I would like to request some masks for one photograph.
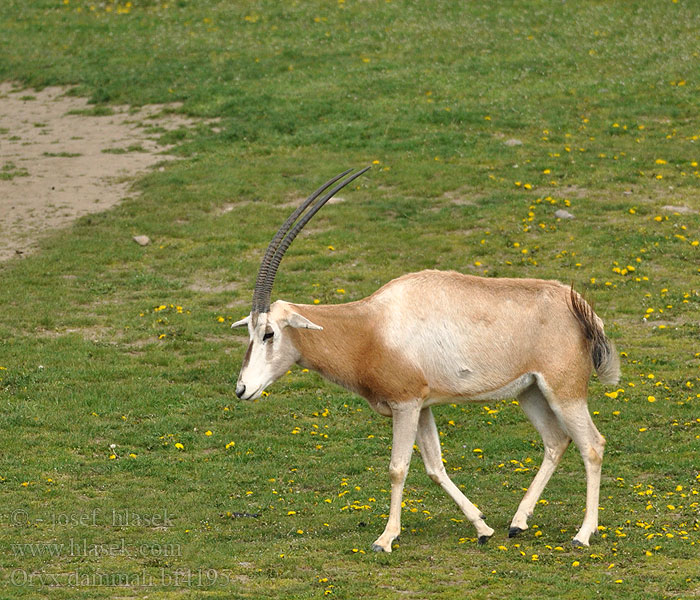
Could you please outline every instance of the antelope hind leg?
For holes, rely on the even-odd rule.
[[[533,385],[517,397],[521,407],[541,436],[545,447],[543,462],[522,500],[512,520],[509,531],[509,537],[514,537],[528,528],[527,520],[533,513],[536,505],[544,489],[569,445],[571,440],[564,431],[546,399],[538,387]]]

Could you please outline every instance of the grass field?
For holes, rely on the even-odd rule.
[[[186,115],[220,119],[216,128],[201,126],[163,134],[163,143],[177,143],[180,159],[136,182],[133,195],[118,207],[48,237],[37,255],[0,264],[0,564],[5,598],[348,598],[694,598],[700,595],[700,119],[697,36],[700,14],[691,0],[648,2],[417,2],[399,1],[215,2],[211,0],[4,0],[0,5],[0,78],[31,86],[64,85],[93,101],[96,114],[109,114],[109,104],[181,102]],[[333,303],[361,298],[401,273],[430,267],[490,276],[556,278],[588,294],[621,352],[624,376],[618,389],[591,383],[590,408],[607,444],[601,492],[600,534],[586,551],[570,547],[585,505],[584,471],[578,452],[570,448],[522,538],[507,539],[509,521],[541,460],[543,444],[512,401],[436,409],[448,472],[498,531],[486,547],[477,546],[474,530],[444,493],[430,482],[416,456],[406,485],[402,541],[390,556],[369,551],[388,514],[390,422],[372,413],[364,401],[298,368],[269,389],[269,398],[241,404],[232,393],[247,339],[228,325],[247,313],[261,252],[293,204],[339,171],[368,164],[375,167],[341,195],[346,201],[325,208],[287,254],[272,299]],[[130,240],[137,232],[149,235],[155,243],[143,249]],[[556,209],[571,211],[575,220],[556,219]]]

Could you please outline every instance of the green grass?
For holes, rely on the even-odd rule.
[[[16,177],[21,177],[28,176],[27,170],[23,167],[19,167],[11,162],[5,162],[0,169],[0,180],[10,181]]]
[[[110,104],[181,102],[184,115],[221,119],[216,128],[193,128],[163,135],[163,143],[176,143],[182,159],[139,180],[132,198],[45,240],[39,254],[0,265],[1,571],[6,597],[107,598],[115,597],[338,598],[448,597],[689,598],[700,594],[698,495],[700,420],[700,200],[697,40],[700,17],[692,2],[563,3],[505,2],[481,7],[455,2],[416,3],[147,1],[5,0],[0,8],[0,78],[32,86],[63,85],[92,100],[95,114],[110,114]],[[505,537],[510,520],[541,459],[542,443],[517,407],[508,402],[436,410],[448,470],[498,532],[484,549],[451,501],[427,479],[417,457],[409,475],[400,548],[390,556],[368,552],[388,513],[390,426],[360,399],[298,369],[270,388],[270,397],[250,405],[237,402],[232,390],[247,340],[227,325],[247,312],[260,254],[291,205],[337,172],[377,161],[374,169],[341,195],[347,201],[325,208],[289,252],[279,272],[273,296],[300,302],[341,302],[362,297],[400,273],[431,267],[495,276],[556,278],[587,291],[622,354],[623,378],[617,394],[593,381],[589,406],[608,441],[601,494],[601,533],[588,551],[573,550],[568,543],[582,520],[585,495],[582,461],[572,448],[547,488],[528,532],[515,542]],[[133,234],[148,234],[154,243],[142,249],[130,240]],[[555,220],[556,208],[569,209],[575,220]],[[674,214],[666,205],[689,207],[696,212]],[[3,167],[4,179],[22,174]]]

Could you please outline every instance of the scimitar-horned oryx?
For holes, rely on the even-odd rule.
[[[336,193],[366,171],[368,167],[348,177],[352,169],[338,175],[319,188],[287,219],[269,244],[258,273],[250,315],[232,325],[247,326],[250,339],[237,382],[236,395],[243,400],[255,399],[296,362],[366,398],[376,413],[393,418],[393,438],[389,471],[392,486],[389,519],[383,534],[373,543],[373,550],[391,552],[393,541],[399,536],[402,493],[416,440],[429,477],[445,490],[475,527],[481,544],[494,534],[480,511],[449,478],[443,465],[438,434],[431,407],[447,403],[491,401],[514,397],[544,440],[544,460],[511,521],[509,535],[513,537],[528,528],[527,522],[543,490],[572,439],[579,449],[585,466],[587,489],[585,517],[572,543],[588,547],[591,535],[597,531],[600,477],[605,441],[594,425],[587,406],[588,383],[594,367],[602,383],[616,383],[619,378],[619,358],[612,342],[606,337],[601,319],[578,293],[556,281],[475,277],[451,271],[426,270],[397,277],[363,300],[337,305],[308,305],[277,301],[270,305],[271,292],[278,266],[290,244],[309,220]]]

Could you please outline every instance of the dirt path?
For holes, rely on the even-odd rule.
[[[68,225],[82,215],[106,210],[128,195],[129,184],[136,176],[159,162],[173,158],[160,153],[167,149],[156,144],[157,134],[145,131],[150,127],[170,129],[192,126],[194,122],[176,115],[163,113],[167,106],[150,105],[133,112],[129,107],[111,107],[114,113],[108,116],[69,114],[74,111],[88,111],[91,107],[84,98],[66,96],[63,88],[51,87],[38,91],[19,88],[9,83],[0,83],[0,261],[25,255],[35,249],[37,240],[46,231]]]

